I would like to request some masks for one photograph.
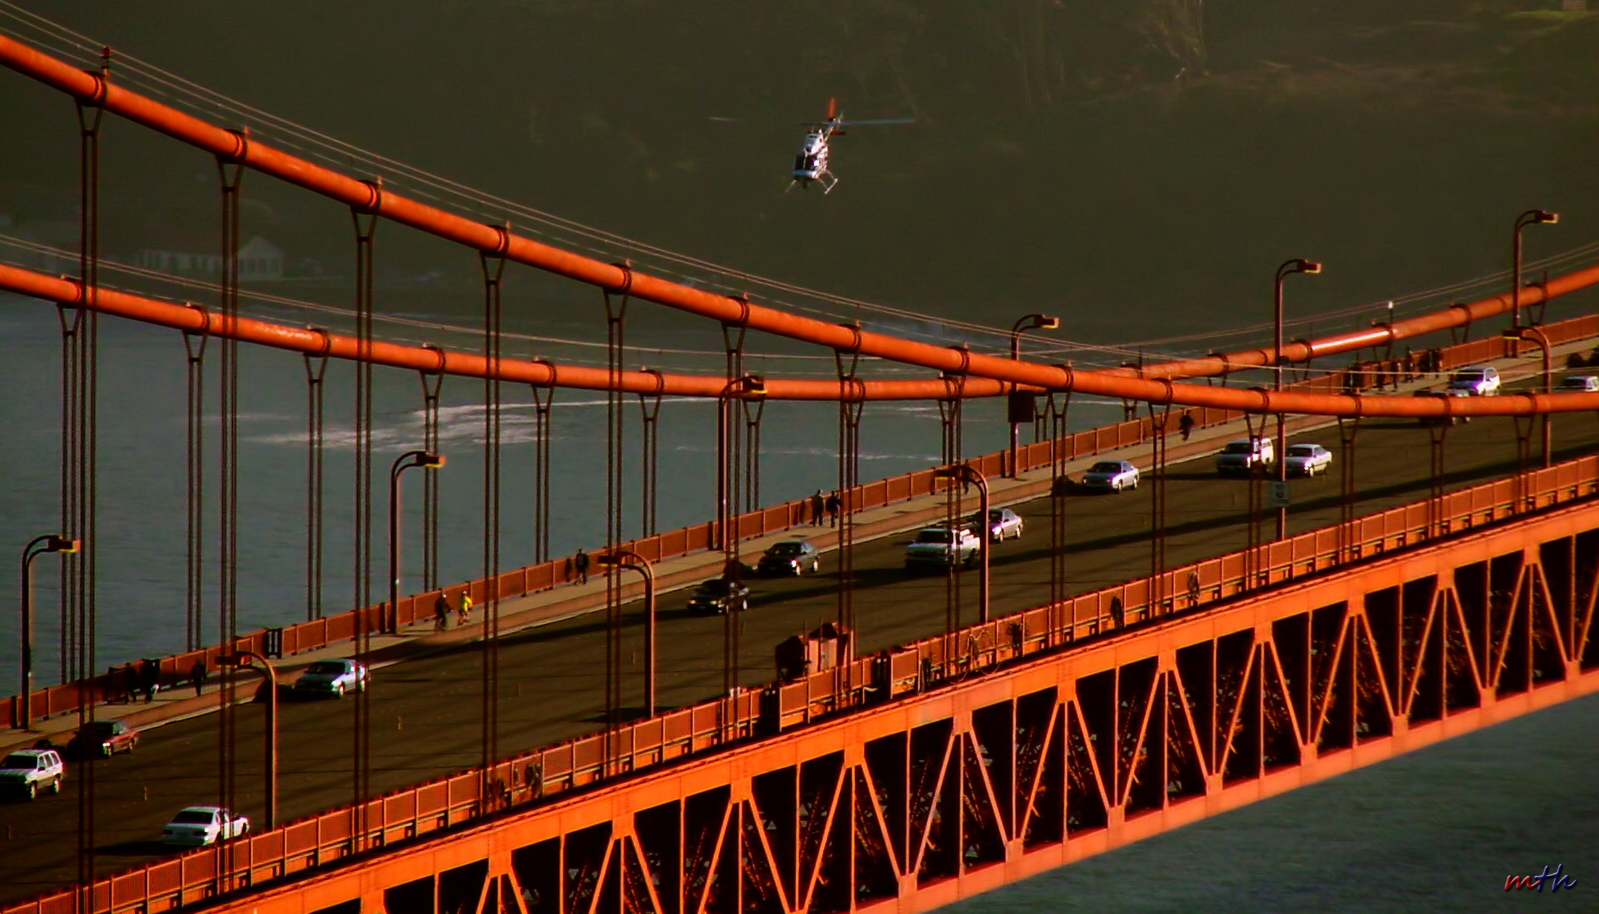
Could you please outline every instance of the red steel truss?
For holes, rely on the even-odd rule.
[[[935,637],[734,699],[711,701],[371,800],[97,881],[92,889],[93,914],[166,910],[241,891],[251,912],[304,914],[363,898],[368,914],[479,914],[850,910],[882,902],[920,911],[1201,817],[1599,688],[1592,627],[1599,562],[1599,457],[1586,457],[1518,478],[1499,480],[1260,547],[1172,570],[1159,588],[1140,580]],[[69,914],[78,892],[68,889],[5,908],[0,914]]]
[[[1147,629],[1135,630],[650,774],[350,864],[302,882],[261,889],[215,910],[275,914],[338,911],[398,914],[537,914],[921,911],[1286,790],[1599,689],[1599,650],[1591,636],[1599,562],[1599,504],[1586,503],[1320,577]]]

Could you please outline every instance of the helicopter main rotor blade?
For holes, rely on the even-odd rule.
[[[860,119],[844,120],[839,123],[842,126],[877,125],[900,124],[906,124],[915,123],[915,118],[890,118],[886,119]]]

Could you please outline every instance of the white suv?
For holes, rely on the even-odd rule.
[[[1457,370],[1451,376],[1447,386],[1448,390],[1460,390],[1475,396],[1483,396],[1496,395],[1500,392],[1501,380],[1497,369],[1491,366],[1468,366]]]
[[[60,755],[54,750],[42,749],[29,749],[11,752],[0,763],[0,783],[12,790],[21,792],[30,800],[35,798],[40,790],[48,790],[53,793],[59,793],[65,776],[64,764]]]

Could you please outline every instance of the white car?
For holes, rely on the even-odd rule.
[[[250,824],[247,817],[216,806],[192,806],[179,811],[164,828],[163,842],[170,845],[191,846],[207,846],[242,836],[248,832]]]
[[[1087,488],[1119,492],[1125,489],[1137,489],[1140,481],[1139,471],[1131,462],[1123,460],[1096,461],[1084,474],[1082,484]]]
[[[1471,395],[1480,396],[1496,395],[1500,392],[1501,380],[1497,369],[1491,366],[1468,366],[1457,370],[1451,376],[1447,385],[1448,390],[1462,390]]]
[[[1332,453],[1323,446],[1316,444],[1292,444],[1287,449],[1285,458],[1287,474],[1296,474],[1311,477],[1328,470],[1332,461]]]
[[[1023,531],[1023,519],[1012,510],[996,508],[989,511],[988,521],[990,539],[997,542],[1007,538],[1021,538]],[[982,525],[981,512],[972,515],[971,523],[975,529]]]
[[[1573,375],[1564,378],[1558,388],[1559,392],[1599,392],[1599,376],[1589,375]]]
[[[1237,439],[1228,443],[1215,457],[1215,468],[1219,474],[1238,473],[1246,473],[1275,465],[1275,450],[1272,441],[1268,438],[1261,436],[1249,439]]]
[[[59,794],[65,775],[64,764],[60,755],[54,750],[42,749],[27,749],[12,752],[0,760],[0,783],[10,792],[18,792],[32,801],[42,789]]]
[[[365,664],[349,659],[320,660],[309,666],[294,683],[294,693],[302,695],[329,695],[340,698],[350,691],[365,691],[369,681],[369,673]]]
[[[919,532],[914,540],[907,546],[905,554],[905,566],[909,569],[921,567],[943,567],[959,563],[971,564],[979,556],[982,546],[978,536],[966,528],[930,527]]]

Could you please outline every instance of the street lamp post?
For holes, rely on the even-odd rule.
[[[1024,316],[1016,321],[1012,328],[1010,336],[1011,350],[1011,360],[1020,361],[1020,349],[1021,335],[1030,330],[1053,330],[1058,328],[1060,324],[1059,318],[1036,313]],[[1009,451],[1008,472],[1009,478],[1016,478],[1018,471],[1018,423],[1015,409],[1010,406],[1019,392],[1013,391],[1008,403],[1009,437]]]
[[[219,658],[219,662],[223,665],[241,669],[254,669],[263,675],[268,692],[265,728],[266,732],[265,765],[266,771],[265,790],[266,826],[268,830],[276,827],[278,799],[278,681],[275,669],[265,657],[252,651],[237,651],[233,654]]]
[[[645,707],[647,717],[654,718],[657,706],[656,685],[656,616],[655,583],[653,569],[648,561],[632,550],[618,550],[598,556],[595,562],[601,567],[627,568],[639,572],[644,583],[645,621]]]
[[[1321,272],[1322,267],[1320,263],[1303,259],[1290,259],[1281,264],[1276,272],[1274,283],[1275,390],[1280,393],[1284,388],[1283,345],[1283,283],[1286,276],[1296,273],[1315,274]],[[1284,413],[1278,412],[1276,416],[1276,446],[1274,458],[1275,472],[1279,490],[1285,490],[1287,477],[1285,419]],[[1276,539],[1280,541],[1287,536],[1287,506],[1280,503],[1276,510]]]
[[[445,465],[446,458],[442,455],[414,449],[401,455],[391,465],[389,477],[388,570],[389,577],[388,602],[383,621],[383,629],[390,634],[397,632],[400,577],[399,558],[400,478],[405,470],[418,467],[436,469]]]
[[[1559,214],[1537,209],[1524,211],[1516,218],[1513,231],[1512,254],[1512,331],[1518,331],[1522,328],[1520,309],[1520,300],[1522,264],[1522,231],[1525,226],[1535,224],[1557,224],[1559,218]]]
[[[980,620],[985,623],[990,621],[990,589],[989,585],[990,559],[990,494],[986,479],[971,466],[965,463],[936,469],[932,472],[935,479],[972,482],[978,487],[980,499],[980,515],[979,534],[981,539],[980,556],[981,571],[979,581]]]
[[[32,563],[39,555],[50,553],[77,553],[80,549],[80,541],[58,534],[49,534],[37,537],[27,544],[22,554],[20,580],[21,591],[20,600],[20,679],[18,699],[14,707],[13,726],[21,731],[31,729],[31,693],[33,689],[33,658]]]
[[[1530,340],[1540,346],[1542,369],[1542,393],[1547,394],[1552,393],[1552,356],[1550,342],[1546,334],[1539,326],[1527,325],[1512,331],[1506,331],[1503,335],[1507,338],[1519,340]],[[1545,411],[1540,418],[1541,432],[1541,447],[1542,465],[1546,468],[1552,465],[1551,422],[1551,415]]]

